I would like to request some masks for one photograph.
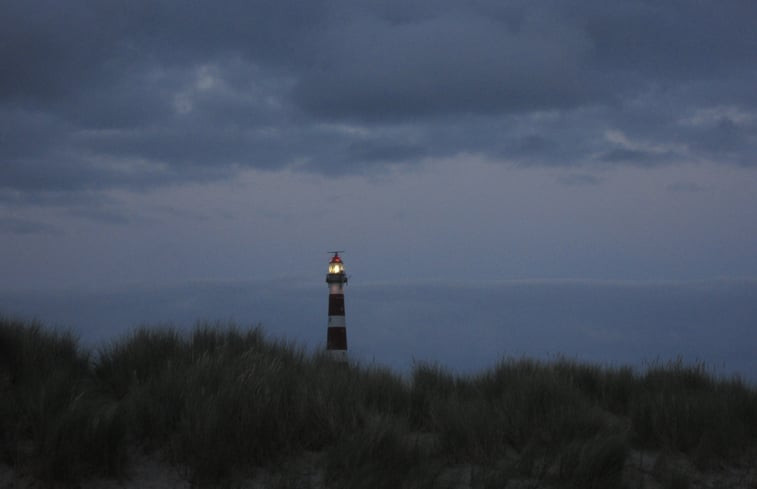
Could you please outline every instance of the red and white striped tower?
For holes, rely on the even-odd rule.
[[[329,289],[328,327],[327,336],[327,351],[334,359],[347,362],[347,343],[344,298],[344,293],[343,289],[348,280],[344,270],[344,265],[339,254],[340,251],[332,251],[334,254],[329,263],[326,279]]]

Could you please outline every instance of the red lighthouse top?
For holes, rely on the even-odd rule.
[[[342,263],[342,261],[339,255],[338,256],[338,252],[335,252],[335,254],[330,261],[330,263]]]

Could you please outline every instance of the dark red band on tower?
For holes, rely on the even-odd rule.
[[[328,327],[327,334],[327,350],[347,350],[347,344],[346,327]]]
[[[328,316],[345,316],[344,294],[329,294],[329,301]]]

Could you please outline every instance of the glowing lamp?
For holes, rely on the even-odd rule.
[[[337,255],[332,258],[329,264],[328,271],[329,274],[339,274],[344,273],[344,266],[342,262],[340,257]]]

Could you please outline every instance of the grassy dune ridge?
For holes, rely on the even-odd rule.
[[[91,476],[122,477],[128,475],[130,449],[137,448],[183,468],[197,485],[234,484],[264,467],[274,471],[302,453],[316,453],[325,487],[444,487],[449,467],[471,467],[473,487],[503,487],[508,480],[532,480],[558,487],[627,487],[622,476],[632,454],[648,450],[685,455],[699,469],[708,470],[740,463],[744,455],[757,449],[757,389],[738,378],[717,378],[701,364],[672,363],[652,366],[642,372],[624,367],[602,367],[565,359],[544,362],[509,358],[476,375],[458,376],[437,365],[417,364],[408,379],[380,366],[337,365],[321,354],[309,354],[299,345],[267,339],[259,328],[243,328],[230,324],[200,324],[188,334],[164,327],[143,327],[94,351],[84,350],[73,335],[46,328],[38,323],[4,319],[0,321],[0,462],[47,483],[72,485]],[[669,473],[668,485],[683,484]]]

